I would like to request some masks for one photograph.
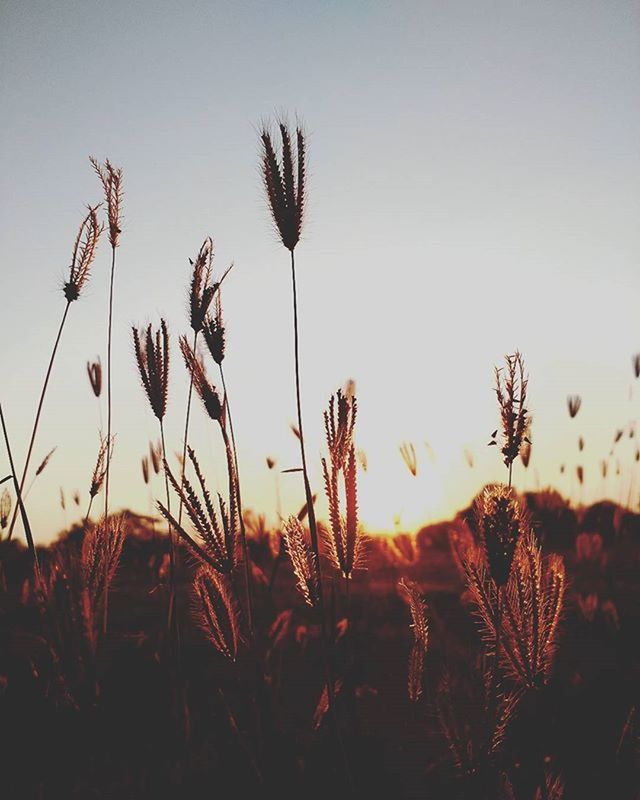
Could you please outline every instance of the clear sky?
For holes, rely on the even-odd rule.
[[[227,374],[236,427],[246,505],[274,514],[274,475],[265,469],[266,454],[285,468],[298,465],[297,446],[288,426],[294,420],[289,263],[270,226],[258,171],[257,125],[280,109],[303,117],[309,134],[311,180],[308,222],[298,254],[302,322],[303,398],[314,483],[319,488],[323,406],[348,377],[356,380],[360,407],[358,441],[370,464],[362,480],[361,517],[378,530],[447,516],[465,503],[483,482],[503,475],[497,452],[485,445],[497,423],[492,371],[505,353],[521,348],[530,373],[534,453],[529,471],[515,470],[520,488],[553,483],[576,497],[575,464],[584,464],[587,478],[582,499],[628,493],[633,442],[618,445],[624,475],[603,486],[597,464],[609,451],[615,430],[640,415],[640,381],[631,395],[633,353],[640,351],[640,5],[636,2],[400,2],[90,2],[3,1],[0,7],[0,245],[2,256],[2,397],[18,461],[22,462],[52,340],[64,307],[60,288],[84,204],[102,198],[87,156],[108,157],[125,171],[125,222],[117,269],[114,353],[114,427],[117,435],[112,484],[113,505],[149,509],[139,461],[157,430],[134,370],[129,325],[166,317],[173,335],[187,331],[186,290],[190,263],[206,234],[215,237],[218,269],[236,261],[223,294],[229,334]],[[86,294],[73,305],[48,396],[34,463],[56,444],[59,448],[27,499],[38,541],[49,539],[63,524],[58,488],[81,491],[83,508],[98,445],[99,409],[86,377],[85,362],[100,353],[105,362],[108,247],[104,238]],[[167,428],[171,451],[180,449],[187,380],[175,346]],[[215,486],[224,476],[217,439],[197,407],[192,439]],[[285,509],[296,511],[304,499],[298,475],[280,476]],[[415,442],[419,461],[418,478],[410,477],[397,450],[403,440]],[[584,406],[574,421],[565,412],[567,393],[582,394]],[[476,456],[473,470],[463,460],[465,447]],[[586,438],[585,453],[576,451],[579,434]]]

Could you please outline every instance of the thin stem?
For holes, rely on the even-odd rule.
[[[39,564],[30,525],[24,504],[21,491],[17,481],[14,463],[6,425],[1,403],[0,404],[0,419],[2,427],[4,439],[10,466],[18,507],[20,511],[23,524],[30,552],[34,560],[34,566],[36,577],[39,581],[40,575]]]
[[[108,317],[107,363],[107,440],[108,444],[107,448],[105,478],[105,491],[104,512],[105,520],[108,516],[109,500],[110,476],[111,448],[112,414],[112,330],[113,310],[114,280],[116,261],[116,248],[112,246],[112,254],[110,278],[109,310]]]
[[[90,499],[83,523],[83,529],[86,529],[87,524],[89,520],[93,502],[94,498],[94,495],[90,495]]]
[[[175,596],[175,558],[173,529],[172,525],[168,522],[168,531],[170,543],[170,596],[167,623],[168,630],[170,630],[174,612]],[[166,449],[163,420],[160,418],[160,428],[163,462],[166,462]],[[168,478],[165,470],[164,476],[167,508],[169,514],[171,510],[170,501],[170,495]]]
[[[353,782],[337,721],[335,713],[335,696],[329,652],[329,647],[325,616],[321,565],[318,532],[313,499],[308,474],[305,448],[301,398],[298,317],[296,273],[294,251],[290,250],[291,258],[292,291],[294,323],[294,355],[296,399],[300,448],[305,492],[312,548],[316,559],[318,576],[318,608],[320,619],[325,681],[327,692],[329,718],[331,722],[342,761],[346,778],[352,789]]]
[[[313,498],[308,477],[301,402],[300,373],[299,344],[298,321],[297,290],[294,253],[291,249],[291,265],[294,321],[294,347],[295,381],[297,412],[299,437],[304,485],[312,547],[318,564],[318,575],[319,605],[321,620],[322,634],[325,641],[327,636],[324,615],[324,604],[322,586],[322,577],[320,565],[320,557],[317,527]],[[332,687],[328,687],[329,694],[332,695]]]
[[[347,630],[350,635],[349,627],[350,629],[350,577],[347,575],[345,575],[345,605],[346,607],[345,612],[345,616],[347,623]]]
[[[19,487],[21,496],[24,489],[25,482],[34,446],[39,423],[45,397],[55,358],[68,313],[71,301],[67,301],[62,318],[54,344],[41,393],[34,423],[26,459]],[[16,506],[9,530],[8,539],[11,539],[14,527],[16,522],[18,510],[18,506]]]
[[[109,500],[109,491],[111,452],[112,408],[112,333],[114,280],[116,261],[116,247],[112,244],[112,254],[110,276],[109,311],[108,316],[107,366],[107,445],[105,481],[104,519],[106,524],[108,518]],[[107,631],[108,609],[108,582],[107,577],[108,563],[105,559],[105,597],[102,626],[104,635]]]
[[[248,628],[252,643],[255,637],[251,573],[242,504],[237,452],[234,430],[227,389],[222,364],[220,363],[219,367],[229,425],[235,470],[235,486],[238,508],[241,542],[244,564]]]
[[[512,484],[512,478],[513,462],[509,462],[508,479],[508,487],[511,488]]]
[[[186,461],[188,442],[188,437],[190,418],[190,413],[193,389],[193,374],[190,369],[190,379],[185,420],[185,425],[183,447],[182,458],[181,481],[181,488],[183,488],[186,470]],[[183,506],[183,501],[181,496],[180,498],[178,517],[178,524],[180,525],[182,520]],[[194,331],[193,352],[195,357],[198,335],[199,331]]]

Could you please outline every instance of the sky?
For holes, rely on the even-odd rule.
[[[228,332],[226,374],[236,430],[244,504],[275,518],[276,475],[265,467],[269,455],[285,470],[300,463],[290,424],[295,418],[290,277],[287,254],[271,228],[259,174],[258,129],[278,112],[303,120],[309,138],[309,213],[297,254],[300,305],[303,403],[312,483],[321,490],[322,413],[330,394],[354,379],[360,408],[356,443],[367,454],[368,470],[360,476],[360,517],[374,531],[405,529],[455,514],[485,482],[506,477],[497,451],[486,444],[498,423],[492,372],[506,354],[521,349],[529,372],[534,445],[529,470],[517,464],[513,479],[520,490],[553,484],[576,502],[607,496],[625,500],[640,493],[640,474],[632,470],[636,441],[625,437],[616,447],[606,483],[598,465],[610,452],[615,432],[640,416],[640,382],[633,379],[631,356],[639,351],[640,163],[640,4],[636,2],[359,2],[91,2],[3,1],[0,7],[0,252],[2,256],[2,400],[17,461],[22,464],[53,339],[65,306],[61,290],[84,205],[102,199],[88,157],[109,158],[125,172],[124,225],[116,272],[113,359],[115,448],[111,495],[113,506],[147,512],[163,487],[158,477],[147,492],[139,462],[158,429],[139,384],[132,353],[130,326],[166,318],[174,340],[166,440],[171,453],[181,450],[188,380],[177,349],[177,335],[189,331],[185,305],[190,263],[207,234],[215,238],[217,270],[235,262],[222,293]],[[57,451],[28,494],[27,505],[37,541],[45,542],[83,513],[106,410],[91,394],[85,363],[105,353],[110,249],[103,238],[86,292],[70,309],[35,446],[34,467],[54,445]],[[190,438],[214,487],[224,488],[224,463],[217,433],[196,406]],[[299,474],[279,474],[283,511],[296,512],[304,500]],[[419,474],[412,478],[398,452],[401,441],[415,443]],[[570,421],[565,398],[574,392],[584,399],[580,413]],[[578,463],[586,469],[584,488],[574,478]],[[60,487],[67,494],[66,512],[59,506]],[[3,447],[0,469],[10,471]],[[78,490],[81,509],[69,499]]]

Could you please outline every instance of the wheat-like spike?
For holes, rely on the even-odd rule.
[[[425,659],[425,650],[415,641],[411,648],[409,657],[407,682],[409,699],[413,702],[418,702],[423,692],[424,667]]]
[[[529,604],[531,611],[530,619],[531,623],[530,637],[531,641],[530,648],[530,657],[533,674],[539,674],[540,666],[542,619],[544,613],[542,588],[541,559],[541,551],[532,533],[523,540],[523,548],[526,558],[528,574]]]
[[[95,609],[103,602],[109,590],[119,562],[125,537],[125,524],[124,515],[103,520],[88,531],[83,542],[81,559],[84,581],[90,595],[92,605]]]
[[[188,445],[187,448],[187,454],[196,474],[209,519],[213,520],[217,517],[211,500],[211,496],[207,486],[196,455],[192,447]],[[187,479],[183,476],[183,484],[188,483]]]
[[[198,333],[202,328],[215,292],[215,288],[211,282],[213,270],[212,264],[214,253],[214,247],[212,237],[207,237],[204,241],[196,258],[193,262],[193,267],[189,293],[190,324],[193,331]]]
[[[0,499],[0,530],[4,531],[8,524],[12,508],[12,498],[9,490],[5,488]]]
[[[548,676],[555,651],[555,639],[558,623],[562,612],[565,580],[565,573],[562,558],[554,555],[543,564],[540,547],[531,531],[518,543],[513,568],[504,595],[504,613],[502,622],[504,650],[501,654],[503,668],[517,683],[525,687],[534,687]]]
[[[263,126],[260,136],[262,146],[261,171],[270,211],[275,227],[284,246],[292,252],[300,239],[303,224],[306,199],[306,144],[304,132],[300,126],[296,127],[295,146],[292,140],[292,136],[285,122],[280,122],[278,126],[281,139],[282,163],[280,164],[273,142],[271,133],[267,126]]]
[[[296,202],[296,194],[293,167],[293,163],[291,137],[285,124],[281,122],[279,126],[282,142],[282,160],[283,164],[282,171],[286,205],[288,210],[294,209]]]
[[[534,800],[562,800],[564,793],[564,784],[561,775],[555,775],[549,771],[546,771],[544,779],[544,787],[539,787],[535,793]]]
[[[115,168],[108,159],[101,165],[94,157],[90,157],[90,161],[102,184],[105,195],[109,228],[109,242],[114,249],[119,246],[122,224],[123,178],[122,168]]]
[[[298,218],[298,224],[301,229],[304,220],[306,200],[306,145],[304,133],[299,126],[296,130],[298,165],[297,166],[297,192],[296,203]],[[640,370],[640,366],[636,371]]]
[[[545,676],[549,675],[556,647],[555,637],[563,608],[565,585],[566,581],[564,563],[561,556],[554,554],[550,556],[545,579],[544,606],[545,618],[542,633],[541,648],[543,661],[542,666]]]
[[[462,565],[466,574],[467,585],[472,597],[480,623],[481,633],[484,640],[493,646],[496,638],[496,609],[494,605],[494,598],[498,595],[495,585],[487,573],[486,560],[482,549],[474,545],[469,545],[461,555]]]
[[[208,416],[222,425],[223,415],[223,406],[216,388],[208,380],[202,359],[193,350],[185,336],[180,336],[179,343],[185,365],[192,378],[194,387]]]
[[[520,453],[525,437],[528,424],[528,411],[525,405],[527,398],[528,380],[524,370],[524,360],[517,350],[513,355],[505,355],[506,367],[506,374],[503,368],[495,368],[496,386],[495,390],[499,407],[503,441],[501,450],[505,465],[509,468]]]
[[[140,331],[135,327],[132,328],[135,355],[140,377],[153,412],[158,419],[162,420],[166,412],[168,393],[169,359],[170,355],[168,330],[165,321],[161,318],[160,329],[154,333],[150,323],[147,328]]]
[[[263,148],[262,163],[262,175],[274,224],[279,228],[279,220],[283,218],[285,212],[286,206],[282,177],[278,161],[273,144],[271,134],[267,128],[263,127],[261,134],[261,139]]]
[[[480,538],[486,554],[491,576],[499,587],[505,585],[509,576],[517,542],[530,526],[529,516],[512,488],[498,484],[492,484],[485,488],[474,504],[474,512]]]
[[[328,504],[330,528],[330,536],[325,538],[329,559],[338,570],[345,563],[344,538],[340,513],[338,486],[338,475],[333,469],[328,467],[327,461],[323,458],[322,463],[325,492]]]
[[[517,681],[529,686],[534,682],[534,675],[530,659],[531,652],[530,643],[530,602],[527,588],[525,566],[523,560],[518,553],[504,597],[502,627],[504,634],[502,638],[504,669]]]
[[[34,583],[34,597],[45,613],[44,617],[47,627],[47,637],[54,663],[60,671],[60,681],[64,682],[66,690],[70,693],[80,689],[88,662],[94,657],[97,643],[96,609],[93,605],[91,593],[86,585],[81,555],[77,547],[68,542],[58,543],[52,548],[48,562]]]
[[[412,620],[411,626],[414,634],[415,640],[426,652],[428,645],[428,632],[427,603],[423,597],[417,584],[407,579],[402,579],[398,585],[408,602]]]
[[[418,469],[417,462],[417,456],[415,446],[412,442],[402,442],[399,448],[402,459],[413,477],[416,477]]]
[[[290,558],[297,583],[297,587],[306,604],[313,607],[318,601],[318,566],[315,556],[307,539],[305,531],[300,521],[293,515],[284,523],[283,536],[286,550]]]
[[[238,483],[236,468],[236,462],[233,447],[226,429],[225,420],[225,413],[220,422],[220,429],[224,444],[227,463],[229,506],[228,510],[227,525],[225,532],[227,539],[230,552],[235,552],[240,547],[241,543],[238,533],[239,522]]]
[[[185,544],[197,563],[204,564],[208,564],[212,569],[216,570],[217,563],[211,557],[186,531],[182,525],[179,525],[176,519],[161,501],[157,501],[156,506],[161,515],[183,540]]]
[[[196,620],[209,639],[219,652],[232,661],[236,661],[239,639],[239,613],[237,603],[228,579],[205,566],[201,566],[198,570],[194,579],[194,588],[197,604]]]
[[[205,319],[203,326],[203,333],[207,347],[215,363],[220,365],[224,359],[225,355],[226,341],[226,333],[224,320],[222,311],[221,294],[220,289],[215,298],[215,312],[213,316],[209,314]]]
[[[489,752],[494,753],[498,751],[504,742],[508,726],[512,721],[515,715],[516,709],[522,696],[522,692],[518,690],[499,696],[496,712],[496,718],[492,735],[489,747]]]
[[[325,682],[313,716],[313,728],[316,732],[319,730],[326,715],[329,710],[329,699],[328,688]],[[333,687],[333,694],[334,698],[339,694],[343,686],[343,680],[339,678],[335,680]]]
[[[357,472],[354,446],[352,445],[344,470],[345,501],[346,517],[344,526],[345,532],[345,542],[347,574],[350,574],[356,561],[359,542],[359,533],[357,487]]]
[[[461,733],[459,722],[456,717],[451,688],[451,680],[449,674],[445,672],[440,681],[436,695],[436,707],[438,718],[453,757],[454,765],[461,771],[469,771],[471,751],[468,741],[468,737]]]
[[[145,485],[149,485],[150,475],[150,468],[149,459],[146,455],[141,458],[141,467],[143,479]]]
[[[407,600],[412,618],[411,626],[414,636],[414,640],[409,657],[408,674],[408,693],[410,700],[417,702],[422,695],[425,657],[427,651],[429,635],[427,612],[427,604],[423,597],[417,584],[404,578],[397,584]]]
[[[149,441],[149,454],[151,461],[152,468],[155,474],[159,474],[162,463],[162,445],[161,441],[154,443]]]
[[[51,458],[57,449],[57,446],[55,446],[46,454],[42,461],[36,469],[35,476],[39,476],[44,470],[47,466]]]
[[[100,397],[102,388],[102,370],[100,358],[98,356],[95,362],[87,362],[86,368],[91,387],[94,394],[98,399]]]
[[[194,451],[188,447],[189,456],[199,482],[204,501],[204,508],[194,488],[188,479],[183,475],[181,488],[165,461],[165,472],[172,487],[181,500],[186,512],[202,543],[197,543],[186,531],[182,525],[178,525],[167,509],[161,503],[157,504],[163,516],[175,526],[179,534],[199,560],[204,561],[221,574],[231,574],[236,564],[235,544],[230,538],[226,529],[222,529]]]
[[[71,263],[69,269],[69,278],[63,287],[63,293],[69,303],[78,299],[82,289],[88,280],[91,266],[96,254],[98,243],[102,228],[98,221],[97,214],[98,205],[94,206],[88,206],[88,212],[81,224],[73,247]]]
[[[582,398],[578,395],[569,395],[567,398],[567,405],[569,414],[571,418],[574,418],[580,410],[582,403]]]
[[[90,498],[94,497],[100,492],[106,476],[106,468],[107,454],[113,455],[114,437],[111,437],[111,442],[109,443],[106,437],[101,437],[96,463],[92,475],[89,491]],[[147,464],[147,472],[148,470],[148,462]]]
[[[343,470],[353,445],[353,438],[357,412],[357,400],[354,394],[346,395],[339,389],[338,392],[330,398],[328,409],[324,413],[325,432],[329,454],[332,465],[336,471]]]
[[[330,530],[322,530],[322,535],[329,560],[349,580],[352,576],[354,569],[364,567],[365,546],[358,520],[357,487],[357,470],[355,448],[353,439],[355,422],[357,413],[357,401],[353,391],[347,394],[340,390],[330,398],[328,408],[324,413],[324,425],[329,458],[322,458],[323,477],[329,512]],[[340,475],[344,483],[345,516],[341,514],[339,483]]]

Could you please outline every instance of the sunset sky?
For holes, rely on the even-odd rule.
[[[455,513],[484,482],[505,476],[497,451],[486,446],[497,420],[492,368],[517,347],[524,353],[529,374],[534,447],[531,468],[515,467],[515,484],[522,489],[551,484],[579,499],[574,467],[584,464],[587,480],[580,499],[628,497],[636,440],[620,442],[605,486],[598,465],[609,452],[616,431],[640,416],[640,381],[634,381],[631,360],[640,349],[640,8],[636,2],[277,2],[5,2],[0,7],[0,188],[2,385],[0,392],[17,460],[22,464],[47,361],[64,306],[61,286],[84,205],[102,199],[87,157],[108,158],[125,170],[125,219],[116,277],[114,359],[114,428],[117,435],[111,494],[114,508],[150,509],[139,460],[158,433],[134,367],[129,326],[166,318],[174,339],[167,432],[171,452],[180,450],[188,380],[177,349],[177,335],[189,330],[185,307],[190,262],[207,234],[215,238],[217,270],[236,262],[222,293],[228,328],[227,377],[238,443],[245,504],[274,517],[274,476],[264,464],[268,454],[284,469],[298,465],[298,449],[288,424],[295,420],[288,256],[272,232],[258,171],[259,122],[282,110],[303,120],[310,139],[309,218],[298,251],[304,410],[314,486],[321,491],[322,411],[332,391],[355,379],[360,410],[356,442],[367,454],[368,472],[361,476],[361,519],[375,530],[405,529]],[[99,354],[105,364],[109,250],[104,237],[86,293],[71,308],[35,448],[34,467],[53,446],[59,448],[26,499],[37,541],[48,541],[64,525],[58,490],[67,493],[67,524],[84,512],[105,408],[92,395],[84,365]],[[190,439],[215,485],[223,488],[224,466],[217,436],[197,405]],[[300,476],[280,475],[284,509],[295,513],[304,501]],[[412,479],[397,450],[402,441],[414,442],[420,465]],[[583,396],[583,409],[570,421],[565,399],[571,392]],[[2,476],[9,472],[4,446],[0,451]],[[81,510],[70,501],[75,489],[81,491]],[[464,461],[465,448],[475,455],[473,470]],[[632,489],[640,493],[640,466]]]

